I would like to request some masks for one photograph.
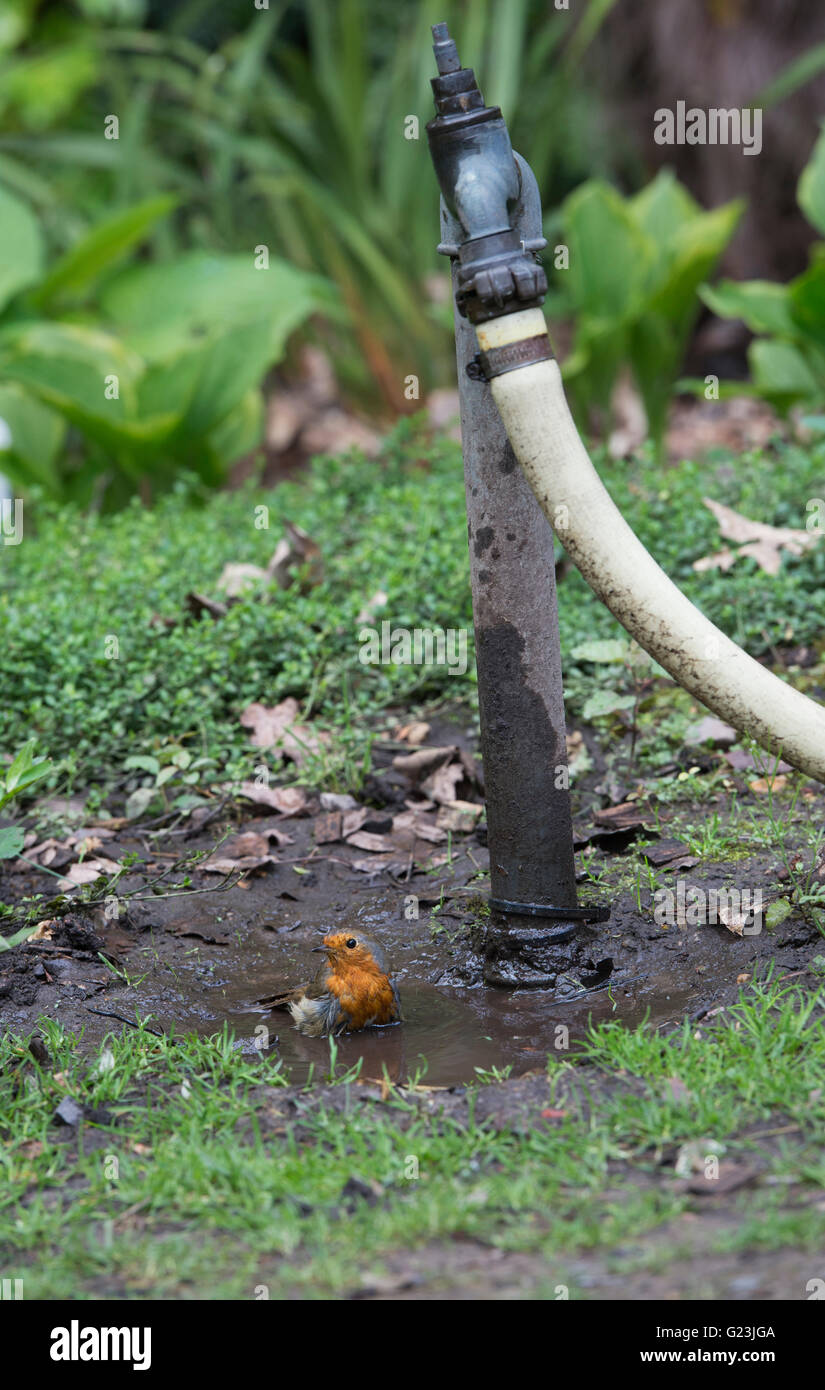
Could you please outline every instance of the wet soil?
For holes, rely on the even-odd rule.
[[[107,844],[107,855],[139,854],[149,864],[120,881],[117,918],[101,904],[72,906],[42,940],[26,943],[0,956],[0,1024],[24,1033],[42,1015],[56,1018],[92,1046],[110,1031],[120,1031],[139,1015],[167,1033],[213,1034],[228,1023],[243,1048],[267,1047],[297,1084],[329,1068],[329,1043],[297,1034],[288,1015],[258,1002],[311,979],[316,964],[310,950],[327,930],[360,929],[385,945],[403,998],[404,1024],[340,1039],[337,1062],[345,1069],[363,1057],[363,1075],[404,1080],[420,1071],[430,1084],[448,1086],[474,1079],[477,1071],[508,1068],[517,1076],[536,1067],[549,1049],[572,1046],[590,1021],[617,1019],[631,1027],[645,1019],[667,1030],[733,1000],[740,987],[771,961],[781,975],[803,970],[823,944],[818,931],[794,914],[774,932],[739,936],[722,925],[663,929],[630,891],[612,900],[610,921],[580,928],[573,948],[563,948],[554,989],[502,989],[483,984],[487,853],[481,833],[453,839],[448,863],[393,878],[384,866],[368,876],[351,868],[364,854],[343,843],[316,845],[313,818],[242,815],[181,837],[172,851],[166,838],[129,830]],[[275,827],[288,830],[293,842],[279,852],[282,862],[243,874],[233,887],[215,889],[215,876],[193,869],[186,896],[153,896],[150,884],[170,856],[213,848],[224,832]],[[0,881],[0,896],[52,890],[53,882],[35,870]],[[773,877],[777,863],[768,856],[736,866],[736,882],[759,886]],[[731,882],[730,865],[703,864],[690,870],[691,885],[720,886]],[[661,881],[677,883],[677,866]]]

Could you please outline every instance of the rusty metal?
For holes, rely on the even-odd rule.
[[[589,929],[581,921],[605,917],[605,911],[580,908],[577,902],[556,595],[553,533],[515,459],[488,385],[490,361],[479,361],[473,322],[493,315],[503,292],[506,312],[542,301],[544,275],[523,275],[522,264],[544,246],[538,190],[530,166],[512,151],[497,108],[485,108],[480,97],[471,107],[475,122],[462,128],[468,143],[463,153],[474,160],[472,202],[451,195],[449,180],[467,172],[456,131],[450,130],[447,154],[442,153],[437,119],[427,127],[442,189],[440,252],[451,256],[470,560],[491,877],[490,918],[484,933],[485,977],[491,984],[552,987],[558,975],[574,967]],[[506,217],[501,246],[519,249],[506,272],[503,259],[497,285],[489,277],[490,234],[483,230],[480,249],[468,243],[468,232]],[[461,70],[444,25],[434,28],[435,48],[453,81]],[[492,168],[493,184],[489,207],[479,183]],[[483,112],[494,137],[488,149],[483,148]],[[538,337],[535,351],[547,356],[550,343]],[[462,95],[468,101],[469,84],[463,78]]]

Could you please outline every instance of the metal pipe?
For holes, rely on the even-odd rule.
[[[499,108],[485,106],[471,69],[462,69],[445,24],[432,29],[440,76],[433,81],[438,116],[426,128],[442,191],[440,251],[452,258],[456,340],[483,759],[491,878],[490,921],[484,937],[485,978],[494,984],[552,986],[558,973],[572,965],[582,920],[607,914],[581,910],[577,903],[555,584],[553,533],[515,459],[476,350],[475,325],[513,308],[539,305],[547,282],[534,254],[543,247],[540,199],[532,170],[512,149]]]
[[[461,69],[444,24],[433,29],[441,76],[433,81],[440,116],[428,126],[432,155],[447,204],[454,208],[464,239],[459,249],[458,306],[474,323],[479,343],[478,368],[488,382],[519,463],[548,521],[562,514],[566,521],[560,539],[592,589],[647,652],[706,707],[809,776],[825,782],[825,709],[761,666],[702,615],[656,564],[622,517],[597,474],[572,421],[540,308],[545,286],[525,264],[531,243],[516,246],[513,233],[499,230],[514,185],[509,145],[498,108],[486,108],[470,71]]]

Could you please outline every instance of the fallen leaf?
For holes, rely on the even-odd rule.
[[[410,781],[417,784],[430,775],[436,768],[449,761],[459,752],[456,746],[435,748],[420,748],[415,753],[398,755],[392,761],[393,768],[401,773]]]
[[[464,833],[469,833],[473,831],[484,809],[481,805],[460,800],[443,803],[436,817],[436,826],[443,830]]]
[[[424,743],[430,733],[431,726],[427,722],[416,721],[398,728],[396,735],[399,741],[405,742],[412,746],[417,747]]]
[[[722,551],[694,562],[693,567],[697,573],[717,567],[725,571],[741,556],[747,555],[754,559],[761,569],[769,575],[778,575],[781,565],[782,550],[799,557],[819,542],[819,533],[815,531],[776,527],[753,521],[712,499],[703,498],[703,502],[716,517],[722,537],[739,544],[739,549],[734,552],[727,548]]]
[[[100,858],[93,858],[72,865],[60,881],[60,887],[63,892],[69,891],[74,887],[94,882],[104,875],[112,875],[119,872],[119,865],[111,860]]]
[[[334,843],[342,838],[342,829],[343,817],[341,811],[329,811],[315,818],[314,825],[314,837],[317,844]]]
[[[310,726],[297,723],[299,711],[298,702],[291,696],[274,707],[268,707],[256,702],[249,705],[240,716],[242,726],[252,731],[252,742],[254,746],[267,749],[277,747],[300,767],[312,756],[317,756],[322,752],[323,744],[329,741],[327,735],[316,733]]]
[[[784,789],[787,784],[787,777],[781,774],[776,776],[757,779],[748,783],[749,788],[758,795],[766,794],[770,792],[778,792]]]
[[[244,782],[239,789],[240,796],[254,804],[265,806],[288,816],[298,816],[306,810],[308,798],[306,792],[300,788],[270,787],[253,782]]]
[[[734,745],[739,737],[738,732],[728,724],[712,716],[708,716],[687,728],[684,738],[684,744],[690,747],[703,745],[708,743],[717,748],[726,748]]]
[[[268,578],[273,578],[282,589],[290,588],[295,578],[293,570],[306,567],[301,579],[301,591],[305,592],[310,588],[318,585],[323,580],[323,566],[321,548],[304,530],[285,519],[286,538],[282,538],[268,564],[266,574]]]
[[[321,806],[324,811],[336,811],[345,812],[358,809],[358,804],[354,797],[348,794],[338,794],[325,792],[320,794],[320,800]]]
[[[232,837],[222,845],[200,865],[201,870],[208,873],[229,873],[241,870],[245,871],[259,869],[279,862],[277,858],[270,853],[269,842],[270,835],[277,832],[260,833],[249,831]]]
[[[680,1078],[674,1076],[665,1079],[664,1086],[663,1099],[673,1101],[678,1104],[692,1104],[694,1097],[690,1090]]]
[[[265,569],[250,563],[230,562],[225,565],[217,582],[217,588],[223,592],[230,598],[241,598],[257,591],[270,582],[270,576]],[[223,604],[214,604],[215,609],[223,609],[224,615],[227,610]],[[209,600],[199,599],[210,612]],[[195,595],[191,597],[200,598]]]
[[[465,775],[463,766],[459,763],[452,763],[436,768],[434,772],[421,783],[421,790],[425,795],[441,805],[453,803],[456,799],[456,790],[458,786],[464,779]]]
[[[211,599],[207,596],[191,591],[185,595],[185,604],[192,617],[199,619],[206,613],[214,620],[218,620],[226,616],[228,609],[228,605]]]

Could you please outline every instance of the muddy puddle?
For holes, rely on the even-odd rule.
[[[427,922],[400,925],[390,902],[380,894],[357,913],[355,920],[389,948],[402,1000],[404,1023],[337,1039],[336,1074],[359,1063],[364,1077],[402,1081],[417,1075],[429,1085],[448,1086],[475,1080],[479,1072],[505,1071],[515,1076],[541,1065],[548,1051],[565,1050],[583,1036],[587,1024],[617,1019],[632,1027],[646,1019],[660,1027],[675,1026],[702,1003],[703,986],[697,976],[688,984],[674,972],[619,971],[604,987],[564,999],[544,990],[503,990],[472,984],[461,986],[433,982],[463,959],[466,946],[432,934]],[[326,926],[302,921],[293,930],[230,932],[217,961],[204,965],[204,949],[194,945],[175,967],[173,980],[166,971],[155,972],[140,985],[141,1011],[148,1007],[164,1031],[193,1031],[208,1037],[227,1022],[243,1050],[266,1049],[267,1057],[280,1059],[291,1080],[298,1083],[330,1073],[330,1048],[327,1039],[307,1038],[296,1031],[286,1010],[264,1007],[257,1001],[311,977],[317,965],[311,951]],[[190,927],[208,936],[211,924],[202,918]],[[148,956],[156,951],[154,943],[143,950]]]
[[[310,953],[325,932],[351,927],[379,941],[389,956],[402,1001],[404,1024],[337,1040],[337,1075],[361,1062],[361,1076],[448,1086],[474,1081],[480,1072],[518,1075],[543,1066],[547,1052],[571,1052],[583,1040],[588,1023],[617,1021],[630,1028],[645,1021],[665,1032],[735,1000],[741,987],[769,967],[782,974],[802,973],[822,939],[795,915],[774,932],[746,938],[720,926],[665,931],[631,892],[612,898],[610,920],[591,929],[579,970],[558,981],[555,992],[485,987],[470,928],[487,893],[487,851],[479,837],[467,837],[442,865],[386,882],[353,870],[354,849],[317,846],[311,818],[289,820],[291,862],[275,862],[225,889],[197,869],[190,874],[190,892],[151,893],[151,873],[135,872],[123,881],[124,908],[110,921],[100,904],[74,908],[41,939],[5,952],[0,963],[0,1025],[25,1034],[44,1016],[54,1018],[94,1049],[105,1035],[148,1019],[151,1027],[173,1035],[215,1035],[228,1025],[243,1050],[262,1048],[268,1064],[278,1060],[294,1083],[329,1075],[330,1043],[298,1034],[287,1011],[264,1008],[259,1001],[302,985],[313,977],[319,959]],[[742,882],[759,883],[774,871],[768,858],[737,868]],[[708,863],[692,871],[697,883],[724,883],[730,867]],[[211,849],[222,832],[220,826],[188,841],[192,848]],[[111,851],[157,852],[133,836]],[[411,900],[419,916],[406,920]]]

